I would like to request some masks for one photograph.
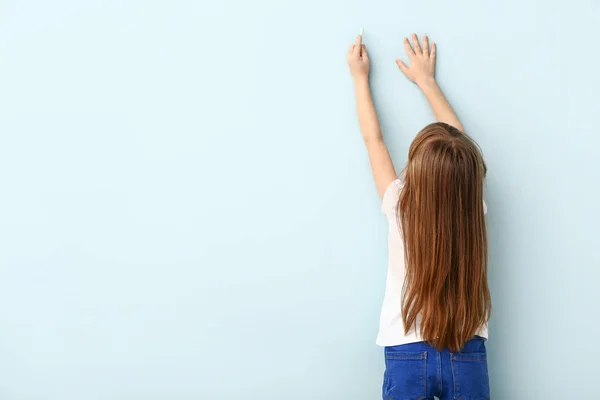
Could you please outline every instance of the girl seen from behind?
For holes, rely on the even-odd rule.
[[[487,279],[487,237],[484,215],[487,210],[482,198],[486,167],[478,146],[464,131],[463,127],[435,80],[436,45],[430,46],[426,35],[421,45],[416,35],[403,41],[410,62],[409,66],[396,59],[400,71],[423,91],[438,121],[423,128],[416,136],[410,146],[406,167],[399,179],[385,144],[371,96],[368,77],[370,66],[367,50],[360,35],[348,51],[348,62],[354,83],[359,124],[367,149],[377,190],[382,198],[382,209],[389,222],[389,259],[385,294],[381,314],[377,344],[384,347],[386,367],[383,385],[383,399],[399,400],[408,399],[488,399],[490,394],[486,355],[487,325],[491,310],[491,301]]]

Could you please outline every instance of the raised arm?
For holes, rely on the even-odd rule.
[[[404,40],[404,46],[409,59],[409,67],[399,59],[396,60],[397,65],[404,74],[420,88],[426,97],[432,109],[437,121],[447,123],[464,132],[463,126],[435,80],[436,44],[433,43],[430,50],[428,37],[424,35],[423,42],[423,47],[421,47],[417,34],[412,34],[412,47],[410,42],[406,37]]]
[[[370,65],[366,47],[362,42],[362,37],[360,34],[355,41],[357,42],[349,47],[347,60],[354,83],[357,113],[361,132],[366,145],[376,186],[381,197],[383,197],[385,190],[397,177],[392,161],[387,148],[384,142],[377,114],[373,102],[370,90],[369,81],[369,75]]]

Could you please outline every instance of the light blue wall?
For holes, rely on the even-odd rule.
[[[483,148],[489,167],[487,191],[494,317],[489,345],[493,392],[496,399],[575,399],[597,394],[598,347],[600,183],[599,74],[600,3],[596,1],[407,1],[279,0],[149,1],[1,0],[0,7],[0,392],[1,400],[377,399],[383,367],[382,351],[374,345],[386,263],[386,230],[354,115],[352,89],[345,62],[347,46],[362,26],[372,59],[372,83],[386,138],[400,169],[413,134],[433,118],[418,90],[398,72],[393,59],[402,54],[401,37],[415,31],[429,34],[439,45],[438,78],[469,130]]]

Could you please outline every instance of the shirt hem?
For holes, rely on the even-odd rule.
[[[380,347],[396,346],[421,342],[425,341],[420,337],[416,336],[406,336],[401,340],[396,340],[390,341],[381,339],[377,339],[375,344]],[[488,336],[487,332],[477,332],[475,335],[480,337],[487,341],[488,340]]]

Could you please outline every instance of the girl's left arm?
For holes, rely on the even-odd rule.
[[[383,197],[385,191],[392,181],[398,178],[391,158],[388,150],[383,138],[377,114],[373,103],[369,83],[369,73],[370,65],[366,47],[362,42],[362,36],[359,34],[355,44],[351,45],[348,52],[348,63],[354,84],[357,111],[359,123],[362,135],[367,148],[375,183],[380,196]]]

